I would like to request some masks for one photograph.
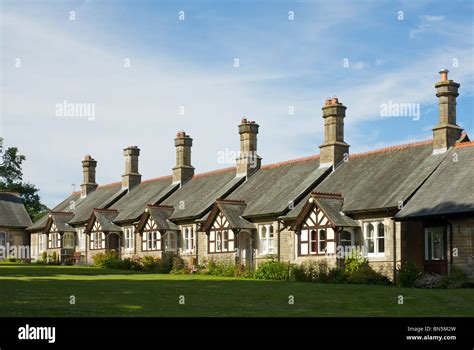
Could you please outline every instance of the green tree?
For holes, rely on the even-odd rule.
[[[49,210],[45,205],[41,203],[37,188],[32,184],[23,182],[22,164],[26,157],[20,154],[17,148],[15,147],[4,148],[3,139],[0,137],[0,191],[14,192],[19,193],[32,220],[35,221],[43,215]]]

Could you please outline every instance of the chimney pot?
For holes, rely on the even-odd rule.
[[[446,81],[448,80],[448,76],[449,70],[447,69],[443,69],[439,72],[441,76],[441,81]]]
[[[246,118],[244,117],[241,122],[241,124],[247,124],[247,122],[248,122]]]

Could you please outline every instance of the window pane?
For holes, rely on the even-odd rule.
[[[352,244],[352,237],[351,233],[347,231],[342,231],[344,232],[341,232],[340,240],[340,244],[345,247],[346,246],[351,246]]]
[[[432,235],[433,249],[432,248],[433,254],[433,259],[441,259],[442,257],[442,239],[440,233],[436,232],[435,231]]]
[[[320,230],[319,233],[319,239],[322,240],[326,240],[326,230]]]
[[[384,240],[385,242],[384,238],[379,238],[378,241],[378,252],[380,253],[384,253]]]
[[[378,237],[384,237],[385,234],[384,229],[384,225],[383,223],[379,223],[378,228]]]
[[[319,233],[319,251],[321,252],[325,250],[326,248],[326,230],[320,230]]]
[[[367,231],[367,235],[366,233],[367,238],[369,238],[373,237],[374,230],[374,226],[372,224],[368,224]]]
[[[369,254],[370,253],[374,253],[374,243],[373,239],[369,239],[371,238],[367,239],[366,240],[366,246]]]
[[[313,229],[310,233],[310,253],[316,253],[317,251],[317,232],[314,230]]]

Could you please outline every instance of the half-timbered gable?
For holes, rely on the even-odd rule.
[[[215,219],[213,224],[210,229],[209,233],[208,248],[209,253],[219,253],[234,252],[234,232],[230,227],[229,223],[227,219],[221,211]]]
[[[48,234],[48,249],[59,248],[61,248],[61,236],[55,223],[53,222],[50,226]]]
[[[106,245],[105,243],[106,238],[105,233],[102,228],[102,227],[98,221],[95,221],[92,226],[90,230],[90,249],[93,250],[105,249]]]
[[[161,251],[162,249],[162,236],[160,232],[156,223],[152,217],[149,217],[143,230],[142,235],[142,251],[154,251],[152,250]]]
[[[243,218],[241,215],[245,209],[246,203],[242,201],[218,199],[220,200],[217,200],[206,221],[203,225],[202,230],[206,232],[208,236],[207,245],[207,250],[209,254],[234,252],[239,245],[237,242],[237,237],[242,229],[243,230],[250,232],[255,229],[255,225]]]
[[[299,256],[320,255],[331,255],[336,253],[336,247],[341,240],[353,242],[353,232],[352,228],[359,226],[357,222],[345,216],[341,210],[343,202],[343,198],[340,194],[332,193],[312,193],[310,197],[302,209],[295,223],[294,228],[297,234],[297,247]]]
[[[172,252],[177,251],[179,226],[172,222],[169,218],[174,211],[173,206],[163,206],[147,205],[143,214],[137,226],[138,228],[138,233],[141,234],[142,240],[141,250],[144,252],[153,251],[168,251]]]

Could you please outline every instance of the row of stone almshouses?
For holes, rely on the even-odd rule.
[[[436,85],[439,102],[439,123],[433,130],[433,140],[392,147],[361,154],[349,155],[349,147],[344,138],[344,120],[346,107],[335,98],[326,101],[323,107],[324,139],[319,155],[280,163],[262,166],[257,151],[258,124],[244,119],[239,126],[240,154],[235,167],[197,175],[191,163],[192,139],[184,132],[178,133],[175,142],[177,162],[172,175],[142,182],[138,168],[139,150],[135,145],[125,149],[125,172],[120,183],[98,186],[95,182],[96,161],[89,156],[82,160],[84,179],[80,192],[73,193],[41,220],[29,227],[33,258],[40,258],[44,250],[48,255],[55,251],[61,259],[81,263],[90,263],[95,254],[114,250],[122,257],[160,256],[164,253],[177,254],[192,263],[208,261],[212,259],[229,261],[253,267],[270,256],[293,263],[324,259],[331,265],[342,264],[341,250],[357,247],[375,268],[391,276],[395,267],[403,261],[413,261],[428,272],[447,273],[454,264],[473,274],[474,236],[472,192],[462,189],[473,184],[464,169],[473,169],[474,146],[456,123],[455,105],[459,84],[447,79],[447,72],[441,71],[441,79]],[[433,196],[429,187],[453,178],[453,170],[457,179],[457,190]],[[460,159],[454,166],[449,162],[454,154]],[[452,203],[444,202],[457,191]]]

